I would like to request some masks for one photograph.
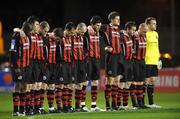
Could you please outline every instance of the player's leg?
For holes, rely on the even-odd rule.
[[[76,112],[80,112],[81,110],[80,103],[81,105],[82,93],[82,83],[76,83],[75,86],[75,110]]]
[[[120,109],[121,109],[122,105],[122,92],[124,87],[123,86],[121,82],[121,79],[123,79],[123,75],[119,75],[115,78],[117,78],[118,89],[117,94],[117,108]],[[121,72],[121,74],[122,74],[122,73]]]
[[[62,68],[62,65],[58,63],[57,65],[56,63],[57,69],[56,77],[55,84],[55,97],[57,109],[56,111],[57,113],[61,113],[62,111],[62,93],[64,84],[63,86]]]
[[[14,82],[15,86],[14,84],[14,90],[12,95],[13,99],[13,116],[19,116],[19,108],[20,96],[19,98],[20,94],[20,87],[18,82]]]
[[[25,93],[26,89],[26,84],[23,82],[21,82],[20,85],[20,94],[19,98],[20,96],[20,101],[19,114],[21,114],[21,116],[25,116],[25,109],[26,97]],[[24,81],[24,76],[23,79]]]
[[[151,108],[159,108],[161,107],[155,104],[154,103],[154,97],[153,99],[154,93],[154,89],[155,81],[157,80],[158,72],[157,65],[146,65],[148,75],[147,76],[146,80],[147,88],[147,92],[149,104],[148,106]]]
[[[98,87],[99,81],[98,81],[100,77],[100,64],[99,60],[92,59],[91,62],[92,70],[91,68],[92,71],[90,72],[92,72],[90,76],[91,84],[91,111],[102,111],[100,109],[96,109],[98,108],[96,104],[98,91]]]
[[[13,100],[12,98],[13,104],[13,111],[12,115],[15,116],[19,116],[19,103],[20,99],[19,101],[20,97],[19,99],[20,88],[18,80],[18,76],[15,70],[16,69],[12,69],[12,74],[14,85],[13,94],[12,92],[12,96]]]

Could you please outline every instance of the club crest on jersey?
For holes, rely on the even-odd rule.
[[[11,42],[11,48],[9,49],[14,50],[15,46],[15,39],[12,39]]]
[[[109,69],[108,74],[112,74],[112,71],[110,70]]]

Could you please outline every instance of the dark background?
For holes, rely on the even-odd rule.
[[[14,27],[21,27],[21,24],[31,15],[35,15],[39,17],[40,21],[44,20],[48,21],[51,27],[51,31],[55,27],[59,26],[64,28],[65,23],[72,20],[76,24],[80,22],[84,22],[88,25],[90,18],[94,15],[100,15],[103,19],[103,23],[108,23],[107,18],[108,14],[112,11],[116,11],[120,13],[121,17],[121,28],[123,29],[125,23],[130,20],[135,21],[138,25],[143,22],[144,22],[147,17],[152,16],[157,18],[159,38],[160,50],[161,53],[165,53],[167,52],[173,54],[173,60],[176,66],[180,64],[180,22],[180,14],[178,13],[178,9],[180,12],[180,1],[178,0],[119,0],[108,0],[104,1],[92,0],[61,0],[57,1],[51,0],[34,0],[14,1],[16,0],[10,1],[6,0],[6,3],[1,1],[0,12],[0,18],[3,24],[3,35],[5,42],[5,49],[7,52],[9,45],[9,41],[12,31]]]

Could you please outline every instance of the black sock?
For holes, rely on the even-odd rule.
[[[97,86],[92,86],[91,89],[91,97],[92,103],[94,103],[92,102],[96,103],[97,97]],[[95,108],[96,106],[96,104],[95,104],[91,104],[91,108]]]
[[[150,105],[154,104],[153,98],[154,90],[154,85],[147,85],[147,91],[149,104]]]

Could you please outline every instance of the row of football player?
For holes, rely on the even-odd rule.
[[[136,26],[134,22],[127,22],[125,29],[120,35],[120,28],[119,30],[120,20],[120,15],[116,12],[111,12],[109,15],[110,24],[104,25],[102,29],[101,20],[100,16],[94,16],[90,21],[90,26],[86,27],[87,26],[83,23],[78,24],[76,30],[72,21],[66,24],[64,32],[60,28],[56,28],[53,32],[46,37],[50,27],[47,22],[44,21],[39,24],[38,20],[34,17],[29,17],[27,21],[23,26],[22,29],[14,29],[15,33],[13,36],[11,43],[12,62],[12,66],[15,72],[13,76],[15,80],[15,92],[13,93],[14,111],[13,115],[21,115],[24,111],[28,114],[39,113],[45,113],[43,106],[45,89],[47,94],[50,112],[73,112],[72,103],[72,89],[75,87],[76,111],[88,111],[85,103],[87,80],[92,80],[91,94],[92,102],[91,111],[104,111],[96,106],[97,95],[100,66],[100,39],[103,39],[106,45],[105,50],[107,54],[106,63],[106,68],[107,78],[105,92],[106,106],[106,110],[118,110],[121,106],[121,101],[123,101],[123,108],[127,108],[129,88],[131,91],[131,96],[133,100],[133,107],[145,108],[143,101],[143,83],[145,79],[145,68],[137,69],[136,76],[137,77],[132,78],[132,66],[136,67],[145,66],[144,60],[145,54],[144,50],[146,46],[145,33],[147,32],[148,26],[144,23],[141,24],[138,31],[136,32]],[[19,53],[15,46],[18,44],[17,40],[21,41],[19,46],[26,50],[28,49],[27,45],[29,42],[29,57],[21,54],[28,52],[23,50],[20,54],[26,58],[18,60]],[[48,64],[44,65],[45,56],[42,55],[45,51],[43,47],[46,41],[48,41],[45,46],[49,46],[48,53]],[[59,50],[62,63],[57,63],[55,59],[52,59],[52,55],[57,57],[58,48]],[[137,43],[137,49],[143,51],[142,56],[138,54],[138,50],[136,51],[137,55],[132,55]],[[71,57],[68,57],[72,46],[74,46],[72,51],[74,55],[73,61],[71,61]],[[55,110],[52,103],[54,99],[54,92],[57,105],[57,110]],[[56,45],[57,41],[52,39],[58,39],[60,45]],[[20,98],[20,108],[18,111],[18,102]],[[112,96],[112,105],[108,102]],[[33,33],[29,33],[32,26]],[[54,82],[57,85],[54,91]],[[61,107],[61,102],[63,103],[63,107]],[[26,61],[28,57],[30,61]],[[138,61],[134,63],[134,59]],[[151,18],[150,21],[155,20]],[[29,35],[31,37],[24,37]],[[26,38],[25,42],[22,41]],[[87,47],[84,49],[81,47]],[[82,52],[82,56],[79,52]],[[26,106],[26,112],[24,109]],[[141,76],[137,74],[142,74]],[[72,81],[72,76],[74,77]],[[75,82],[76,86],[74,86]]]

